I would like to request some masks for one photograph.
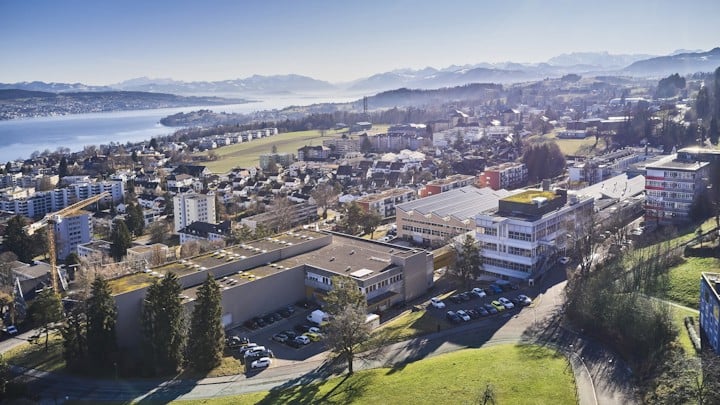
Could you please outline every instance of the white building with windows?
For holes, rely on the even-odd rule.
[[[72,252],[77,253],[77,245],[87,243],[92,240],[92,223],[89,212],[80,212],[74,215],[63,216],[61,220],[56,222],[55,227],[56,249],[56,254],[58,259],[63,260]]]
[[[690,215],[691,207],[695,199],[705,188],[705,184],[709,174],[709,167],[710,163],[691,160],[680,160],[677,155],[673,154],[646,166],[645,187],[646,192],[645,211],[646,222],[658,225],[681,224],[690,221]]]
[[[570,194],[565,190],[548,191],[538,190],[525,190],[523,192],[499,199],[497,210],[478,214],[476,218],[476,238],[480,244],[483,269],[489,279],[501,278],[506,279],[527,279],[544,272],[549,264],[564,251],[570,235],[575,235],[583,228],[581,220],[591,218],[593,211],[593,197]]]
[[[174,221],[174,230],[176,234],[182,229],[195,222],[215,223],[216,218],[215,199],[214,193],[203,194],[191,193],[178,194],[173,197]]]

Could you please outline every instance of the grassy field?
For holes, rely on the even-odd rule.
[[[669,270],[669,289],[664,293],[664,298],[695,309],[699,308],[700,281],[702,272],[720,272],[720,259],[716,258],[707,258],[691,257],[685,259],[684,263],[674,267]]]
[[[302,131],[283,133],[270,137],[218,148],[213,150],[218,156],[217,160],[202,163],[213,173],[225,173],[236,167],[256,166],[259,162],[259,155],[265,153],[271,153],[273,144],[277,147],[278,153],[290,153],[297,154],[297,150],[304,146],[313,146],[322,145],[323,139],[340,137],[344,131],[327,130],[323,138],[319,130]],[[371,135],[386,132],[388,125],[374,125],[372,130],[367,132]],[[208,152],[196,153],[196,156],[207,156]]]
[[[438,325],[442,331],[452,326],[444,320],[433,316],[426,310],[418,311],[407,311],[377,329],[374,334],[384,342],[397,342],[413,338],[422,335],[438,331]]]
[[[673,322],[678,330],[677,342],[684,350],[689,357],[698,356],[690,339],[688,331],[684,324],[685,317],[698,317],[698,313],[681,308],[676,307],[672,307]]]
[[[278,404],[282,403],[313,404],[477,404],[487,384],[492,384],[497,404],[577,404],[575,384],[572,370],[564,357],[548,349],[536,346],[501,345],[479,349],[467,349],[414,362],[399,368],[385,368],[356,372],[352,377],[337,377],[317,384],[299,385],[280,390],[198,401],[175,401],[179,404],[189,403],[218,405],[231,404]]]
[[[65,362],[62,355],[63,348],[62,345],[62,336],[58,333],[50,335],[49,340],[48,351],[45,350],[45,334],[41,335],[40,339],[34,344],[26,343],[9,350],[3,354],[3,357],[9,364],[28,368],[32,368],[47,371],[58,372],[63,370],[65,366]]]
[[[552,140],[556,142],[564,155],[582,155],[597,154],[605,148],[604,141],[600,140],[596,148],[592,148],[595,143],[595,138],[594,136],[583,139],[561,139],[557,138],[557,133],[562,129],[557,129],[550,133],[542,136],[536,136],[530,137],[531,141],[535,139],[537,140],[542,139]]]

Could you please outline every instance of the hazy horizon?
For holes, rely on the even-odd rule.
[[[101,3],[80,0],[64,2],[0,2],[0,51],[6,62],[0,66],[0,82],[38,81],[108,85],[139,77],[166,78],[182,81],[221,81],[263,75],[297,74],[335,83],[349,82],[383,72],[406,68],[417,69],[504,62],[540,63],[558,55],[579,52],[607,52],[611,54],[636,54],[667,55],[679,49],[708,50],[719,45],[720,29],[713,19],[720,14],[720,2],[701,0],[679,8],[677,2],[664,0],[647,4],[614,0],[603,2],[501,2],[451,1],[418,4],[408,0],[388,2],[372,1],[346,3],[327,1],[301,2],[287,1],[265,2],[257,1],[237,2],[221,0],[205,2],[175,1]]]

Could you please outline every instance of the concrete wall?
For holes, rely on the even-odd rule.
[[[432,253],[424,250],[418,250],[418,252],[407,257],[404,260],[397,255],[392,258],[394,263],[398,260],[398,264],[403,266],[404,291],[405,301],[411,300],[425,293],[433,284],[433,257]]]

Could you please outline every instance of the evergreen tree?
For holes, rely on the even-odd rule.
[[[17,215],[11,218],[7,223],[5,233],[3,244],[6,248],[6,249],[15,253],[20,261],[28,263],[34,258],[34,251],[31,237],[27,233],[24,229],[25,221],[22,216]],[[40,231],[38,234],[43,235]]]
[[[708,137],[710,141],[713,145],[717,145],[720,137],[720,131],[718,127],[717,118],[713,117],[710,122],[708,132]]]
[[[194,308],[192,313],[188,344],[188,355],[190,366],[199,371],[205,371],[215,368],[220,364],[224,347],[224,333],[221,318],[222,314],[220,286],[208,272],[207,279],[198,290]]]
[[[61,319],[63,315],[63,310],[60,295],[54,292],[52,288],[45,288],[38,294],[32,304],[31,311],[33,319],[36,323],[42,325],[45,336],[45,350],[48,351],[49,341],[49,333],[53,328],[51,325]]]
[[[149,145],[152,149],[157,151],[158,150],[158,146],[156,138],[151,138]]]
[[[113,229],[111,235],[111,255],[116,261],[120,261],[125,255],[127,250],[132,244],[132,239],[126,224],[122,219],[115,220]]]
[[[60,329],[61,334],[63,338],[63,356],[67,368],[71,370],[83,370],[85,364],[87,345],[85,323],[84,314],[80,313],[73,313],[67,317],[66,322]]]
[[[68,165],[67,160],[65,156],[63,156],[60,160],[58,168],[58,174],[60,178],[66,177],[68,174]]]
[[[697,95],[695,105],[698,118],[704,118],[708,116],[711,110],[710,103],[710,98],[707,87],[703,85],[700,89]]]
[[[116,324],[117,316],[117,309],[111,294],[109,283],[104,279],[98,276],[93,282],[91,286],[91,295],[87,302],[87,350],[91,364],[98,370],[103,370],[108,368],[113,362],[113,356],[117,350]]]
[[[126,223],[128,230],[136,236],[142,235],[144,231],[144,216],[142,208],[139,204],[130,204],[127,209],[127,214]]]
[[[146,358],[155,374],[175,373],[181,365],[185,346],[185,325],[183,308],[180,296],[182,288],[177,277],[174,273],[168,273],[160,282],[156,282],[148,288],[142,312],[143,346],[146,354]]]
[[[458,276],[463,282],[468,289],[472,280],[478,276],[481,270],[480,250],[475,239],[471,235],[467,234],[465,237],[461,246],[456,246],[456,257],[455,270]]]

